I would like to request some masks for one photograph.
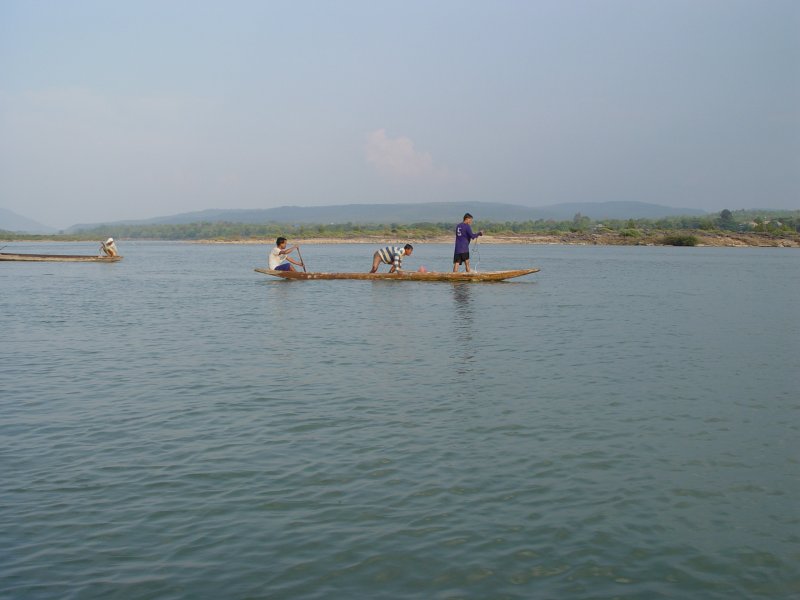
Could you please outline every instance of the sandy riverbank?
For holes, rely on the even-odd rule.
[[[623,236],[615,232],[594,233],[530,234],[506,235],[486,235],[478,239],[480,244],[603,245],[643,245],[647,246],[664,245],[663,240],[665,236],[683,235],[696,237],[698,246],[727,247],[781,247],[800,248],[800,234],[790,234],[778,238],[763,234],[749,233],[712,233],[692,230],[680,232],[655,232],[636,237]],[[430,243],[453,244],[452,235],[417,238],[403,238],[379,236],[363,236],[348,238],[291,238],[289,244],[368,244],[373,245],[407,243]],[[273,245],[274,239],[248,239],[244,240],[199,240],[194,243],[250,244]]]

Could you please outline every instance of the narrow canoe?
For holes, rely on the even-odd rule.
[[[117,262],[122,260],[123,256],[115,256],[111,257],[107,256],[79,255],[57,255],[35,254],[26,254],[0,253],[0,261],[22,261],[45,262]]]
[[[398,273],[367,273],[345,272],[336,273],[289,271],[278,271],[262,268],[255,268],[256,272],[292,280],[330,280],[334,279],[367,280],[412,281],[440,281],[463,282],[500,281],[537,272],[539,268],[516,270],[473,272],[423,272],[405,271]]]

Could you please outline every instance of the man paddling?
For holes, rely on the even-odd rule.
[[[374,253],[372,268],[370,273],[375,273],[381,263],[387,264],[391,265],[389,273],[402,271],[402,261],[404,257],[412,254],[413,248],[412,244],[407,244],[403,247],[395,246],[388,246],[379,250]]]
[[[457,272],[461,264],[465,263],[466,272],[470,272],[469,255],[469,246],[471,241],[483,235],[483,231],[479,231],[476,235],[472,232],[471,225],[473,221],[473,217],[470,213],[466,213],[463,218],[462,223],[457,225],[455,231],[456,235],[453,265],[453,272]]]
[[[110,236],[105,242],[101,242],[100,250],[101,252],[101,256],[113,257],[118,256],[118,251],[115,242]]]
[[[299,246],[293,246],[286,249],[287,241],[286,237],[278,237],[276,241],[276,245],[271,251],[269,255],[269,267],[271,270],[286,271],[296,271],[292,265],[302,266],[302,263],[292,259],[289,254],[295,250],[299,250]]]

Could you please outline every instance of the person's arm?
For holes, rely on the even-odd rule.
[[[393,264],[389,272],[392,273],[397,271],[401,271],[402,263],[402,254],[397,253],[393,255]]]
[[[299,246],[295,245],[282,251],[284,258],[289,262],[297,266],[303,266],[302,260],[299,262],[292,259],[289,254],[295,250],[299,250]]]

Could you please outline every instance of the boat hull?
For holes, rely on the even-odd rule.
[[[115,256],[111,257],[105,256],[79,255],[56,255],[34,254],[22,254],[0,253],[0,261],[16,261],[39,262],[117,262],[122,260],[123,256]]]
[[[359,273],[349,272],[337,273],[286,271],[278,271],[258,267],[254,271],[290,280],[369,280],[410,281],[467,282],[501,281],[534,273],[540,269],[531,269],[477,272],[423,272],[405,271],[398,273]]]

